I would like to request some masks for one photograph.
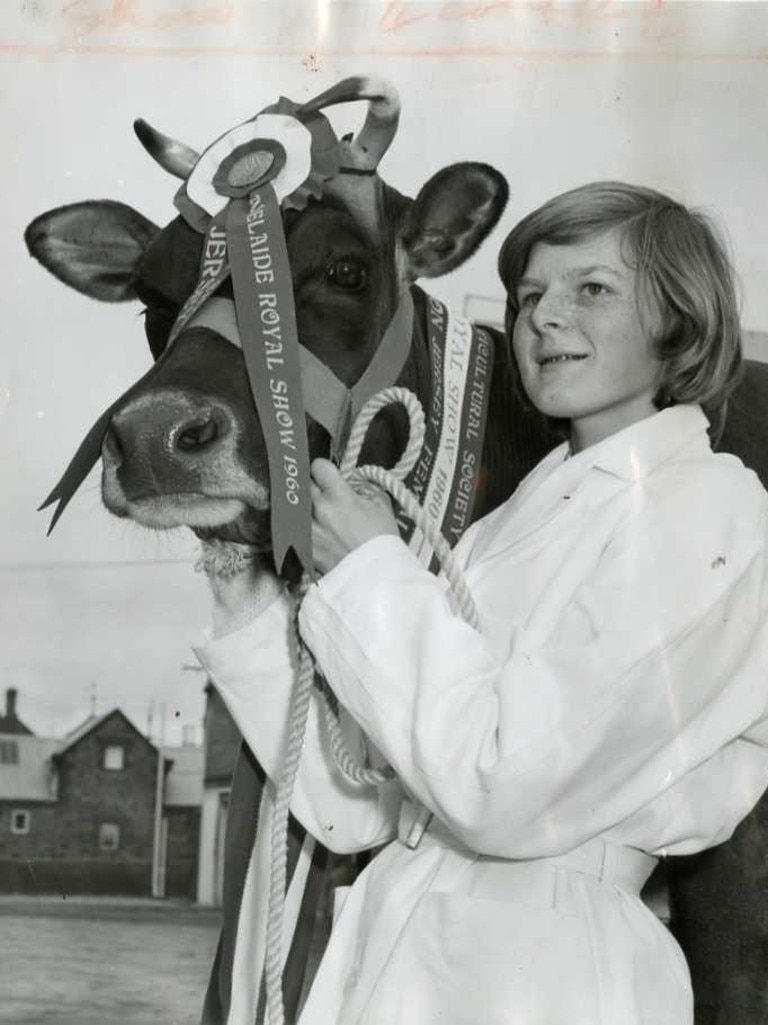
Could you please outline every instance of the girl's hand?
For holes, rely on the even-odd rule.
[[[360,495],[347,483],[333,464],[329,460],[317,459],[311,465],[312,480],[311,491],[313,506],[312,540],[314,561],[321,573],[328,573],[350,552],[374,537],[385,534],[399,535],[390,500],[385,493],[373,485],[366,485],[367,491]]]

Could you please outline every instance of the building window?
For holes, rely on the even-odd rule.
[[[17,835],[27,835],[30,831],[31,816],[29,811],[23,810],[13,810],[11,813],[11,824],[10,822],[11,833]]]
[[[99,849],[106,851],[119,850],[120,830],[117,824],[106,823],[99,826]]]
[[[106,747],[104,753],[104,768],[108,770],[118,771],[124,769],[124,747],[116,745]]]
[[[19,764],[19,750],[17,741],[5,740],[0,742],[0,764]]]

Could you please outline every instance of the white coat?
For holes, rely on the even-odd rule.
[[[456,550],[483,620],[480,634],[454,616],[443,582],[431,576],[396,537],[377,537],[347,557],[306,595],[300,629],[342,704],[400,776],[381,789],[347,783],[332,764],[323,727],[313,702],[292,811],[311,832],[332,849],[350,851],[382,843],[407,826],[411,794],[435,815],[416,850],[395,839],[365,870],[346,899],[301,1018],[303,1025],[689,1025],[693,1017],[687,967],[673,939],[637,896],[658,856],[696,852],[726,839],[768,786],[768,600],[766,554],[768,499],[756,477],[734,457],[712,454],[700,408],[682,406],[659,412],[569,459],[564,445],[545,458],[507,503],[468,532]],[[247,627],[197,650],[251,747],[270,775],[279,765],[289,698],[288,600],[280,599]]]

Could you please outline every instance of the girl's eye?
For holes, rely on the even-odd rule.
[[[597,282],[587,282],[583,287],[589,296],[596,297],[605,294],[607,294],[608,290],[606,286]]]
[[[536,306],[541,297],[540,293],[529,292],[521,296],[519,300],[519,305],[520,309],[532,308]]]
[[[361,261],[351,258],[342,258],[331,264],[326,271],[326,277],[331,284],[345,291],[354,292],[360,291],[366,286],[368,278],[367,268]]]

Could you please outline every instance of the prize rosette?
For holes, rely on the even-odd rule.
[[[298,106],[283,97],[278,104],[224,134],[202,153],[176,199],[176,206],[191,225],[206,234],[198,284],[180,312],[169,339],[170,345],[227,277],[231,276],[240,338],[249,379],[264,438],[269,464],[272,544],[278,570],[292,547],[303,567],[312,574],[310,476],[294,298],[282,213],[285,208],[303,209],[311,196],[321,197],[323,182],[339,172],[338,141],[326,117],[315,112],[303,116]]]
[[[338,174],[340,163],[338,140],[326,117],[320,113],[302,114],[300,106],[282,97],[279,103],[224,134],[202,153],[176,199],[177,208],[193,227],[205,231],[208,221],[222,212],[231,198],[239,198],[269,182],[282,209],[304,209],[310,196],[321,198],[323,183]]]
[[[311,135],[307,128],[294,118],[286,115],[265,114],[228,132],[201,155],[186,184],[186,191],[189,198],[213,217],[225,207],[229,199],[243,196],[270,181],[279,203],[306,182],[311,170]]]

